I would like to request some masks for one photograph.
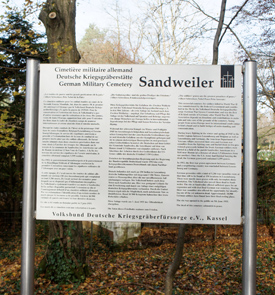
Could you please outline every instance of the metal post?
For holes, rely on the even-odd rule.
[[[38,89],[39,75],[38,73],[40,60],[30,59],[27,62],[26,87],[25,124],[24,155],[23,189],[23,200],[22,223],[22,243],[21,276],[21,295],[30,295],[34,294],[34,268],[35,246],[35,220],[34,216],[35,204],[36,182],[37,145],[38,113]]]
[[[244,104],[243,108],[244,118],[244,138],[243,185],[244,220],[243,235],[243,274],[242,281],[243,295],[256,295],[256,257],[257,235],[257,112],[256,65],[256,61],[246,61],[244,64]]]

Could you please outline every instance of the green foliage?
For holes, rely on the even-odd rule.
[[[75,266],[72,260],[68,259],[65,258],[64,251],[63,247],[60,244],[60,240],[56,239],[49,242],[49,254],[47,258],[46,279],[53,280],[58,283],[66,283],[70,281],[75,281],[74,271],[75,267]]]
[[[0,26],[0,61],[2,78],[0,82],[0,87],[2,91],[9,94],[9,101],[22,100],[22,98],[25,94],[25,82],[26,60],[29,57],[39,57],[45,59],[46,57],[46,47],[44,43],[39,43],[44,37],[33,30],[32,24],[26,21],[22,12],[14,10],[11,10],[6,12]]]
[[[96,233],[93,233],[93,235],[91,238],[91,233],[87,231],[84,231],[84,242],[86,246],[90,251],[88,252],[94,253],[92,252],[102,253],[106,253],[111,251],[111,252],[116,250],[121,247],[119,247],[113,242],[110,236],[107,231],[103,228],[101,222]]]
[[[258,156],[258,160],[273,161],[275,161],[275,150],[260,150],[257,155]]]
[[[258,192],[258,220],[264,224],[269,225],[275,222],[275,189],[274,191],[275,183],[275,162],[271,161],[258,161],[258,186],[257,184]]]
[[[39,243],[44,243],[46,242],[48,238],[49,230],[48,221],[46,220],[37,220],[36,223],[36,244]]]
[[[12,262],[20,258],[21,252],[19,248],[14,246],[18,246],[13,243],[10,243],[7,241],[3,241],[0,243],[1,247],[0,256],[0,260],[2,259],[6,259]],[[18,239],[18,237],[14,237],[17,239]]]
[[[37,57],[46,58],[46,48],[45,44],[40,42],[44,37],[34,31],[32,24],[25,20],[24,11],[19,11],[10,7],[6,6],[6,11],[1,15],[0,32],[0,65],[1,69],[0,92],[0,189],[1,197],[0,210],[13,211],[19,211],[20,203],[22,196],[23,153],[24,133],[25,95],[26,81],[26,59],[33,56]]]
[[[107,231],[102,227],[102,223],[100,221],[99,228],[98,237],[101,242],[102,243],[106,246],[107,246],[109,250],[112,250],[113,249],[115,245]]]
[[[44,276],[49,280],[58,284],[62,284],[71,282],[78,283],[84,281],[88,271],[85,262],[81,262],[81,253],[86,249],[80,249],[80,245],[78,245],[76,235],[77,229],[74,222],[68,221],[58,222],[58,227],[51,227],[52,223],[48,226],[51,228],[55,228],[56,237],[50,239],[46,244],[47,248],[46,253],[37,268],[36,273],[37,279]],[[48,233],[48,227],[46,223],[39,223],[37,226],[37,235],[39,236],[39,240],[46,240],[46,233]]]
[[[13,134],[14,134],[15,128],[12,124],[9,123],[11,119],[9,115],[9,111],[6,109],[2,109],[0,115],[0,147],[6,148],[11,146],[15,146],[19,149],[23,149],[23,138],[21,144],[17,145],[16,141]]]

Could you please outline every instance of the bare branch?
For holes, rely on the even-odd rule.
[[[223,27],[225,14],[226,4],[226,0],[222,0],[219,21],[215,36],[213,44],[213,57],[212,64],[215,65],[218,63],[218,55],[219,39],[221,32]]]
[[[220,44],[220,43],[222,40],[227,30],[230,26],[234,20],[238,15],[239,13],[248,2],[250,0],[246,0],[242,5],[231,19],[227,26],[226,27],[222,35],[219,40],[218,44]]]

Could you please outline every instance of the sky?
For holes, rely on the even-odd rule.
[[[100,28],[109,28],[115,25],[114,20],[108,15],[107,11],[112,11],[112,7],[116,4],[116,0],[79,0],[77,5],[76,26],[76,38],[78,43],[84,35],[86,30],[90,24],[94,24]],[[197,2],[206,12],[215,17],[219,17],[221,6],[221,0],[197,0]],[[234,52],[235,46],[227,42],[222,42],[220,48],[220,61],[226,63],[235,63]],[[142,4],[143,0],[117,0],[121,9],[123,10],[125,14],[130,13],[135,17],[138,7]],[[236,5],[240,5],[244,0],[227,0],[227,9],[228,9]],[[213,40],[211,40],[207,46],[202,45],[203,51],[206,52],[206,48],[208,49],[209,53],[206,54],[212,57],[212,46]],[[226,17],[230,17],[230,14],[226,12]],[[147,0],[153,3],[157,0]]]
[[[76,38],[78,43],[84,35],[86,30],[89,26],[89,24],[96,24],[100,28],[107,28],[112,25],[112,20],[110,16],[105,12],[117,1],[113,0],[78,0],[76,10]],[[119,0],[120,5],[126,10],[134,10],[136,0]],[[24,3],[24,0],[9,0],[9,5],[12,7],[22,7]],[[30,18],[32,20],[37,23],[40,10],[34,11]],[[42,23],[41,25],[35,27],[44,32],[44,27]],[[41,0],[33,0],[34,3],[41,3]],[[0,3],[0,8],[2,5]]]
[[[77,41],[79,41],[83,36],[87,27],[92,23],[96,24],[99,28],[107,28],[114,23],[111,17],[107,14],[107,10],[111,11],[111,6],[112,8],[117,0],[79,0],[77,5],[76,26]],[[221,0],[197,0],[201,7],[207,11],[212,15],[217,17],[220,12]],[[120,6],[124,11],[127,14],[128,11],[134,15],[138,8],[142,0],[118,0]],[[237,0],[227,0],[227,8],[231,7],[235,5],[239,5],[243,1]],[[150,0],[152,3],[157,2],[153,0]]]
[[[116,1],[118,1],[120,7],[127,16],[129,12],[134,17],[138,10],[138,6],[143,0],[77,0],[76,19],[76,39],[78,43],[84,35],[86,30],[90,24],[94,24],[98,27],[102,29],[104,28],[108,29],[114,26],[114,21],[107,11],[112,11],[112,7],[115,5]],[[220,12],[221,0],[213,0],[209,1],[201,0],[196,0],[201,6],[203,8],[213,16],[219,17],[218,16]],[[233,55],[234,47],[227,43],[221,45],[220,53],[225,52],[219,56],[220,58],[229,59],[229,60],[234,58]],[[35,28],[41,31],[44,31],[44,24],[38,25],[38,17],[40,10],[33,12],[30,18],[32,20],[36,23]],[[20,7],[24,4],[24,0],[10,0],[10,6],[16,6]],[[227,6],[228,8],[243,2],[239,0],[227,0]],[[210,44],[206,46],[209,48],[209,53],[211,56],[212,45]],[[33,2],[42,2],[39,0],[33,0]],[[151,1],[154,3],[154,0],[148,0]],[[213,41],[211,40],[211,44]],[[1,3],[0,8],[1,10]]]

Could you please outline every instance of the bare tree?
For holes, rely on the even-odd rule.
[[[113,24],[108,30],[108,39],[116,48],[116,52],[122,52],[127,53],[128,58],[130,62],[137,63],[143,63],[142,54],[141,55],[143,40],[144,42],[144,25],[140,22],[140,18],[132,15],[119,5],[119,1],[117,0],[112,4],[108,6],[105,10],[106,14],[113,20]]]
[[[222,0],[221,7],[220,15],[218,25],[215,36],[213,44],[213,58],[212,63],[213,65],[217,65],[218,63],[218,54],[219,50],[220,38],[224,23],[225,12],[226,8],[226,0]]]
[[[259,106],[266,110],[271,109],[273,116],[273,124],[275,124],[275,73],[274,66],[275,60],[274,49],[275,37],[274,39],[275,25],[274,16],[275,8],[275,4],[273,0],[262,1],[252,0],[244,0],[241,5],[234,7],[230,10],[234,13],[229,22],[223,25],[223,32],[220,37],[217,45],[219,45],[226,33],[229,32],[235,39],[239,47],[238,54],[240,60],[243,61],[246,59],[257,61],[258,68],[257,73],[257,79],[259,84],[258,93],[258,102]],[[193,0],[188,0],[191,5],[203,15],[213,21],[218,22],[219,20],[209,14],[201,8],[197,1]]]
[[[175,256],[173,261],[170,265],[166,276],[165,287],[165,295],[172,295],[173,285],[173,281],[175,274],[178,269],[180,265],[183,250],[184,246],[184,238],[187,225],[183,224],[179,226],[178,240],[177,241]],[[213,57],[212,64],[215,65],[218,63],[218,54],[221,35],[224,24],[224,20],[226,7],[226,0],[222,0],[221,5],[221,9],[217,28],[213,44]],[[215,225],[215,238],[216,236],[216,232],[217,228]]]
[[[51,63],[78,63],[80,58],[79,54],[77,50],[75,36],[75,27],[76,5],[76,0],[69,1],[63,0],[47,0],[42,9],[40,13],[39,18],[43,23],[45,27],[48,42],[48,49],[49,59]]]
[[[81,41],[79,42],[78,47],[81,57],[80,63],[98,63],[103,64],[107,63],[112,64],[123,64],[136,63],[136,60],[132,60],[132,54],[123,48],[123,46],[118,42],[117,38],[113,35],[107,30],[100,30],[96,25],[90,25]]]
[[[145,16],[143,19],[143,23],[145,28],[144,37],[144,47],[147,54],[144,60],[156,64],[178,64],[190,62],[191,58],[191,54],[194,50],[194,45],[195,38],[199,36],[200,32],[195,29],[196,23],[194,17],[194,12],[189,4],[184,1],[179,0],[175,1],[159,0],[152,2],[147,2],[144,8],[145,12]]]
[[[136,16],[134,22],[132,17],[124,13],[123,9],[116,3],[114,7],[108,9],[108,13],[114,20],[114,27],[118,42],[132,55],[132,59],[141,63],[158,64],[177,64],[197,62],[198,59],[202,60],[201,53],[196,52],[197,45],[197,41],[202,35],[204,31],[204,25],[196,17],[197,11],[191,6],[187,0],[157,0],[155,1],[146,1],[140,2],[138,16]]]
[[[179,227],[178,237],[177,239],[176,250],[173,262],[170,264],[166,275],[165,286],[165,295],[172,295],[173,293],[173,280],[181,262],[184,245],[185,232],[186,232],[187,225],[185,224],[180,224]]]
[[[271,110],[273,114],[273,121],[275,125],[275,68],[274,70],[275,58],[274,48],[275,40],[275,21],[274,17],[275,9],[275,4],[273,0],[259,1],[252,0],[246,1],[247,5],[239,12],[239,17],[236,21],[236,28],[240,30],[247,30],[238,38],[243,42],[239,42],[240,46],[239,55],[239,59],[256,59],[258,67],[257,75],[259,86],[258,97],[258,101],[260,105]],[[238,11],[240,10],[240,6],[233,7],[233,9]],[[250,29],[255,27],[258,29]]]
[[[86,257],[83,237],[82,222],[49,221],[49,242],[45,256],[39,266],[39,272],[45,272],[46,276],[55,281],[67,281],[76,279],[80,280],[85,278],[86,270]],[[78,63],[80,56],[76,48],[75,31],[76,0],[66,1],[68,0],[47,0],[41,11],[39,17],[46,29],[49,58],[50,63]]]

